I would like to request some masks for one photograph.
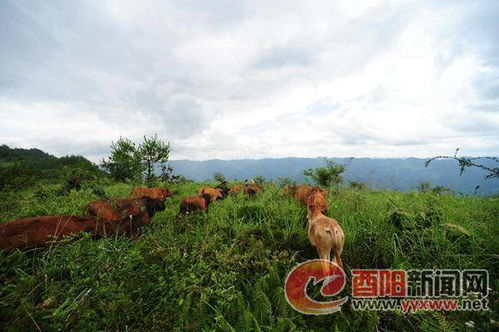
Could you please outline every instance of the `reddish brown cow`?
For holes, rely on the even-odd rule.
[[[199,196],[206,194],[207,194],[210,196],[211,202],[216,201],[214,200],[222,199],[223,198],[222,189],[217,189],[209,187],[201,187],[198,192],[199,194]]]
[[[141,197],[143,198],[126,199],[114,200],[96,201],[89,204],[86,209],[88,215],[96,218],[100,221],[107,221],[120,220],[126,217],[138,215],[145,211],[151,219],[155,213],[155,212],[165,210],[164,199],[162,198],[155,198]]]
[[[44,216],[40,217],[35,217],[27,218],[11,221],[6,223],[0,224],[0,249],[33,248],[45,246],[52,239],[60,239],[64,236],[74,233],[83,232],[88,232],[93,233],[96,229],[96,223],[95,219],[89,218],[83,218],[72,216]]]
[[[202,211],[202,212],[207,210],[209,205],[212,201],[212,197],[206,193],[199,196],[193,196],[187,197],[181,200],[180,204],[180,208],[179,215],[180,216],[194,212],[198,211]]]
[[[138,198],[145,197],[161,199],[168,197],[172,197],[173,196],[173,192],[166,188],[153,188],[142,187],[138,188],[133,188],[133,189],[130,195],[130,198]]]
[[[313,187],[308,185],[301,185],[296,187],[296,191],[294,197],[301,203],[306,205],[307,203],[308,198],[312,193],[317,192],[322,193],[324,197],[325,196],[327,195],[328,191],[317,186]]]
[[[244,193],[251,197],[255,196],[255,195],[263,190],[261,187],[256,184],[252,183],[248,184],[244,187]]]
[[[0,249],[8,250],[11,249],[34,248],[48,246],[52,240],[59,240],[65,236],[75,233],[86,232],[90,233],[96,236],[108,236],[116,234],[121,235],[136,235],[139,227],[146,225],[150,223],[150,218],[148,212],[144,211],[131,216],[127,216],[116,220],[108,221],[91,218],[82,218],[74,216],[46,216],[26,218],[8,222],[0,225]]]

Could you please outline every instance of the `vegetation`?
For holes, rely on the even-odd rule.
[[[226,182],[226,178],[225,177],[222,173],[218,172],[215,172],[213,175],[213,177],[215,181],[220,183],[225,182]]]
[[[116,331],[159,330],[218,331],[463,331],[471,320],[478,331],[497,331],[498,307],[499,198],[455,196],[430,187],[420,192],[375,191],[356,184],[328,194],[329,215],[338,220],[346,235],[345,249],[342,256],[348,276],[353,268],[423,269],[428,268],[486,268],[490,275],[490,312],[425,312],[413,313],[355,311],[347,304],[342,312],[324,316],[305,316],[293,310],[284,299],[283,286],[286,275],[296,264],[318,256],[307,239],[305,209],[275,185],[264,183],[264,192],[251,199],[243,195],[235,195],[211,204],[208,213],[177,219],[179,202],[183,197],[195,194],[201,185],[215,186],[216,183],[198,183],[173,180],[158,186],[167,186],[177,194],[166,201],[167,209],[155,215],[152,225],[143,229],[141,235],[134,239],[119,237],[92,239],[83,234],[72,236],[45,249],[5,252],[0,252],[0,330],[13,331],[41,330]],[[84,165],[80,157],[57,158],[28,150],[38,157],[2,159],[2,169],[27,168],[33,180],[20,187],[5,187],[0,192],[0,222],[31,216],[67,214],[82,215],[86,204],[101,197],[126,198],[134,184],[112,181],[97,170],[98,176],[84,179],[80,188],[65,188],[73,167],[44,167],[40,173],[25,160],[47,159],[47,165]],[[54,179],[36,177],[40,175],[57,174]],[[287,185],[291,180],[283,178],[281,182]],[[173,177],[171,167],[165,172]],[[348,286],[345,295],[352,294]],[[20,180],[14,177],[12,183]]]
[[[331,215],[339,221],[346,234],[346,245],[343,256],[347,271],[353,268],[488,268],[492,283],[491,312],[420,313],[407,315],[394,312],[355,312],[347,306],[343,312],[322,317],[304,316],[295,311],[286,303],[282,289],[285,275],[297,263],[317,256],[305,233],[305,210],[294,200],[284,196],[279,188],[266,184],[264,193],[252,199],[236,196],[214,203],[207,214],[176,219],[180,198],[196,193],[199,186],[215,183],[186,183],[170,185],[178,194],[167,201],[168,209],[156,215],[152,224],[136,240],[125,238],[107,238],[96,240],[80,235],[44,250],[0,253],[0,329],[15,331],[33,330],[38,326],[43,330],[221,330],[252,331],[256,330],[377,331],[437,331],[465,330],[464,322],[472,320],[480,331],[492,331],[496,328],[489,319],[499,320],[497,303],[499,198],[458,197],[431,193],[407,193],[341,189],[327,197]],[[99,198],[90,189],[74,190],[63,196],[45,185],[44,192],[28,189],[15,192],[9,197],[17,209],[0,211],[0,221],[46,214],[82,214],[85,204]],[[131,184],[108,184],[104,189],[108,197],[124,197],[130,192]]]
[[[144,179],[147,183],[151,183],[158,178],[155,173],[156,168],[162,169],[163,174],[168,171],[166,164],[170,151],[170,144],[163,141],[155,135],[149,138],[144,136],[143,142],[138,145],[129,139],[125,138],[121,138],[117,141],[110,144],[111,154],[108,159],[102,161],[102,167],[117,181],[125,182],[134,181],[140,182]]]
[[[339,185],[343,183],[343,179],[342,174],[345,172],[347,164],[340,164],[331,159],[324,158],[326,164],[324,167],[320,167],[313,169],[308,169],[302,172],[305,176],[310,177],[313,182],[318,185],[330,188],[335,185],[337,190],[339,187]]]

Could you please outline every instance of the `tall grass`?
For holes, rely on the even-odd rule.
[[[378,313],[353,311],[347,305],[343,312],[321,317],[303,315],[295,311],[286,303],[282,287],[287,272],[298,263],[318,256],[307,240],[305,210],[294,199],[284,196],[279,188],[268,184],[263,193],[254,198],[238,195],[212,204],[206,214],[177,218],[180,198],[197,193],[200,183],[189,183],[172,186],[177,195],[167,200],[167,209],[155,216],[151,226],[142,230],[141,236],[134,240],[117,236],[96,240],[84,235],[78,235],[45,249],[0,253],[0,328],[10,331],[43,330],[192,330],[253,331],[257,330],[376,331],[422,331],[464,330],[466,321],[473,320],[479,330],[493,330],[498,327],[490,319],[498,321],[497,285],[499,245],[499,199],[385,191],[355,191],[343,189],[328,196],[329,215],[338,220],[347,236],[343,259],[347,273],[354,268],[485,268],[489,270],[492,292],[489,312],[421,313],[406,315],[395,312]],[[55,187],[41,190],[29,190],[6,197],[13,204],[3,204],[0,213],[1,221],[37,215],[69,214],[82,215],[85,204],[99,198],[88,189],[60,197]],[[131,187],[122,183],[105,187],[106,196],[118,198],[128,196]]]

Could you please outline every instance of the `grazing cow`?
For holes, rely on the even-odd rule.
[[[85,232],[93,233],[97,227],[95,219],[91,218],[82,218],[74,216],[42,216],[40,217],[34,217],[15,220],[0,224],[0,249],[10,249],[33,248],[46,246],[51,239],[60,239],[64,236],[74,233]]]
[[[130,198],[140,198],[142,197],[157,198],[161,199],[173,196],[173,192],[166,188],[153,188],[141,187],[139,188],[133,188],[131,194],[130,193]]]
[[[155,213],[155,212],[165,210],[164,198],[153,198],[143,197],[141,198],[113,200],[96,201],[87,205],[86,210],[88,215],[95,218],[100,221],[106,221],[121,220],[126,217],[138,215],[145,211],[151,219]]]
[[[221,199],[223,198],[222,191],[221,189],[216,189],[209,187],[201,187],[198,192],[200,197],[201,196],[207,193],[210,197],[211,201],[212,202],[216,200]]]
[[[243,186],[241,185],[236,185],[230,188],[230,194],[238,194],[243,190]]]
[[[285,195],[294,196],[296,191],[297,186],[295,185],[285,185],[283,188]]]
[[[198,211],[203,211],[201,212],[207,211],[209,205],[212,201],[212,197],[209,194],[205,193],[199,196],[193,196],[187,197],[181,200],[180,205],[179,216],[190,213]]]
[[[317,186],[311,187],[313,186],[305,185],[300,185],[296,187],[296,189],[294,197],[300,202],[305,205],[307,204],[308,197],[313,193],[315,192],[319,192],[326,196],[328,192],[326,192],[328,191]]]
[[[343,264],[340,256],[343,250],[345,238],[343,230],[336,220],[326,216],[320,211],[323,207],[320,200],[310,199],[307,207],[308,229],[307,231],[309,239],[312,245],[316,247],[320,259],[331,261],[331,252],[333,250],[334,262],[343,269]]]
[[[263,190],[261,187],[256,184],[252,183],[245,185],[244,189],[244,193],[251,197],[255,196],[255,195]]]

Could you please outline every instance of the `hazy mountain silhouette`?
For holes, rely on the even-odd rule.
[[[468,193],[473,193],[477,185],[481,185],[477,192],[482,195],[486,195],[499,193],[499,179],[484,179],[485,174],[481,169],[469,168],[460,177],[457,162],[453,160],[435,160],[425,169],[424,164],[427,159],[419,158],[389,158],[385,159],[371,158],[355,158],[349,162],[349,158],[331,158],[340,163],[348,163],[347,169],[344,175],[346,182],[353,180],[362,182],[373,188],[382,189],[392,189],[405,191],[413,189],[422,182],[427,182],[434,186],[444,186],[457,192]],[[204,180],[211,179],[214,172],[221,172],[229,179],[244,179],[261,175],[270,180],[274,180],[280,177],[287,177],[301,183],[306,180],[302,174],[303,169],[312,168],[324,165],[323,158],[284,158],[278,159],[268,158],[266,159],[216,160],[199,161],[183,160],[177,160],[168,162],[174,169],[174,173],[183,175],[194,180]],[[490,160],[479,160],[485,164],[491,164]]]

